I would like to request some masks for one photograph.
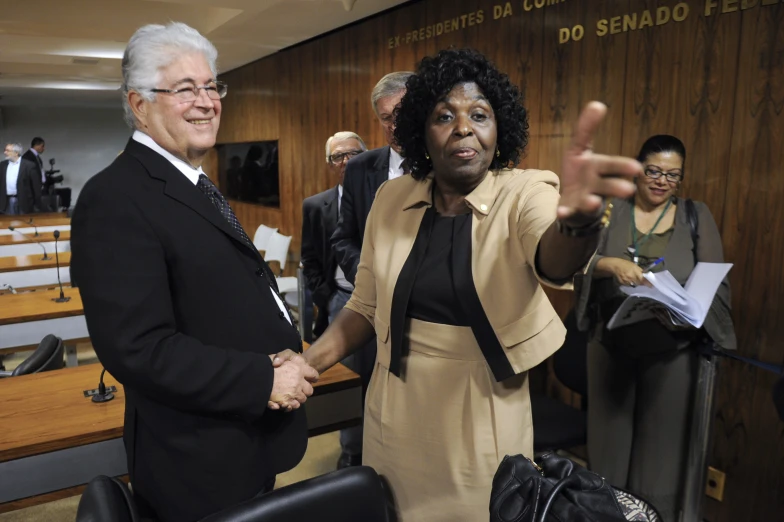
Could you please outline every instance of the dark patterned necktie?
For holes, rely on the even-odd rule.
[[[218,189],[206,175],[200,174],[198,181],[197,186],[209,199],[230,225],[251,248],[255,249],[254,245],[242,227],[227,201]]]

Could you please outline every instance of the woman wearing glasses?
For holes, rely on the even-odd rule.
[[[735,349],[735,338],[731,318],[728,280],[723,281],[700,333],[697,329],[674,328],[662,313],[662,320],[648,320],[609,331],[604,327],[626,296],[619,289],[620,285],[634,286],[644,284],[643,272],[668,270],[683,285],[697,262],[723,262],[723,249],[717,226],[707,206],[698,202],[692,203],[677,196],[684,176],[685,146],[674,136],[658,135],[650,138],[643,145],[638,156],[646,174],[636,179],[636,194],[628,200],[615,199],[611,224],[604,232],[594,259],[577,282],[578,294],[577,316],[581,329],[590,329],[592,333],[588,351],[588,450],[591,467],[616,486],[628,488],[649,500],[662,514],[666,521],[675,521],[680,507],[691,415],[692,397],[696,374],[696,351],[688,348],[705,333],[724,349]],[[697,228],[692,234],[692,221]]]

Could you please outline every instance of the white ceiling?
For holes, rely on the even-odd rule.
[[[184,22],[198,30],[215,44],[219,52],[219,69],[223,72],[236,68],[285,48],[400,4],[406,0],[51,0],[0,0],[0,78],[0,106],[23,105],[88,105],[119,106],[120,62],[127,41],[137,28],[148,23]]]

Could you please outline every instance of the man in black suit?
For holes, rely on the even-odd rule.
[[[34,137],[31,143],[31,148],[26,151],[22,157],[27,160],[35,164],[40,172],[42,190],[42,195],[47,196],[46,198],[42,198],[41,212],[48,212],[52,210],[49,207],[49,197],[51,194],[46,185],[46,175],[41,155],[45,150],[45,141],[40,137]]]
[[[405,173],[399,146],[394,143],[394,111],[405,93],[405,82],[414,73],[410,72],[393,72],[383,77],[375,86],[370,97],[373,109],[383,130],[387,146],[371,150],[349,161],[345,171],[344,192],[338,226],[331,240],[338,263],[344,272],[348,281],[353,284],[355,280],[367,218],[377,190],[383,182],[400,176]]]
[[[91,340],[102,364],[125,387],[126,403],[124,440],[134,495],[143,517],[165,522],[191,522],[273,489],[276,474],[294,467],[302,459],[307,443],[306,417],[299,406],[311,393],[317,374],[299,355],[288,365],[272,368],[272,355],[286,348],[301,353],[301,340],[278,293],[274,277],[238,222],[225,199],[201,169],[202,160],[215,143],[226,86],[216,80],[216,48],[195,30],[181,23],[144,26],[130,40],[123,59],[124,113],[135,130],[124,151],[109,167],[89,180],[79,197],[72,220],[72,272],[78,281]]]
[[[41,155],[45,150],[45,141],[40,137],[34,137],[31,143],[31,148],[24,153],[23,158],[34,163],[39,169],[42,183],[46,183],[45,172]]]
[[[338,132],[326,141],[326,161],[332,179],[337,183],[335,187],[305,199],[303,203],[303,220],[301,258],[306,283],[313,296],[313,301],[319,308],[314,335],[320,335],[343,308],[351,295],[353,287],[337,264],[330,240],[337,226],[343,193],[343,181],[346,165],[349,160],[367,150],[365,143],[358,135],[352,132]],[[340,438],[342,451],[338,464],[338,469],[361,464],[362,446],[362,426],[357,426],[341,430]],[[354,371],[359,370],[354,363],[354,358],[351,356],[342,362]]]
[[[44,211],[41,199],[41,181],[35,164],[22,158],[21,154],[23,149],[20,143],[10,143],[5,146],[4,153],[6,160],[0,162],[0,214],[26,214]]]

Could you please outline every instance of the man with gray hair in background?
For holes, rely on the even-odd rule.
[[[307,445],[306,417],[299,407],[312,393],[318,374],[298,355],[291,364],[273,368],[271,358],[284,348],[302,352],[301,339],[278,293],[274,276],[239,223],[227,201],[202,170],[202,161],[215,143],[221,115],[221,101],[228,87],[217,79],[215,47],[197,31],[181,23],[142,26],[131,38],[123,56],[123,102],[126,118],[134,132],[125,149],[109,167],[89,180],[79,197],[72,220],[72,272],[79,285],[91,341],[102,364],[124,386],[126,398],[124,437],[129,474],[141,516],[163,522],[192,522],[273,489],[277,474],[292,468],[301,460]]]
[[[394,142],[395,110],[406,91],[406,80],[415,73],[409,72],[394,72],[386,75],[377,83],[371,94],[371,103],[375,114],[383,130],[386,146],[368,151],[349,161],[345,169],[339,221],[331,240],[336,259],[348,282],[353,285],[355,280],[367,218],[377,190],[386,180],[396,178],[405,174],[404,158],[400,155],[400,147]],[[363,387],[363,396],[369,383],[375,362],[376,348],[374,339],[369,345],[353,354],[352,368],[361,376]],[[342,467],[361,464],[361,458],[352,458],[343,451],[338,467]]]
[[[303,200],[303,218],[301,260],[306,283],[312,293],[313,301],[319,308],[314,335],[320,335],[343,308],[353,292],[353,286],[347,279],[342,269],[337,263],[330,241],[337,226],[344,191],[343,184],[346,165],[350,160],[367,150],[365,143],[355,132],[337,132],[327,140],[325,147],[325,156],[331,181],[337,185],[327,190]],[[341,454],[338,464],[338,469],[360,464],[362,451],[362,425],[344,429],[340,431]],[[352,355],[341,362],[354,371],[359,371]]]
[[[7,214],[11,215],[35,213],[43,211],[40,175],[37,170],[37,165],[21,157],[24,147],[19,143],[7,143],[4,149],[5,160],[0,163],[0,214]]]

